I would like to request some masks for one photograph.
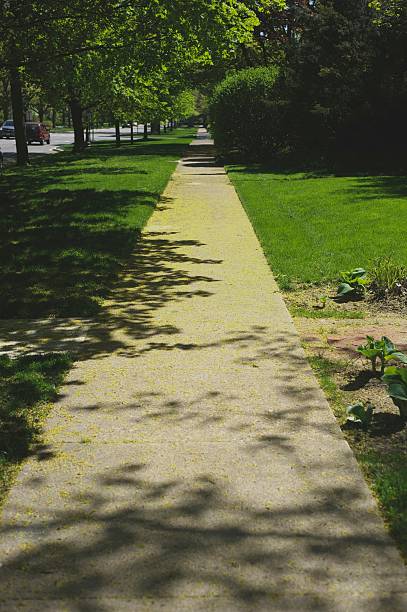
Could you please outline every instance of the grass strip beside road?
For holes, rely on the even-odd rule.
[[[179,129],[170,134],[152,138],[148,142],[124,143],[120,149],[109,143],[98,143],[78,157],[67,151],[56,155],[43,157],[26,169],[11,168],[6,170],[0,179],[0,283],[1,289],[0,318],[32,318],[54,315],[62,317],[84,317],[97,313],[120,269],[134,248],[142,228],[152,213],[179,159],[194,136],[194,130]]]
[[[56,399],[58,389],[72,364],[71,358],[66,354],[51,354],[47,355],[21,357],[13,360],[6,356],[0,356],[0,506],[22,462],[33,450],[33,443],[40,443],[42,425],[51,407],[51,402]],[[39,445],[35,451],[39,459],[46,458],[47,450]]]
[[[407,177],[395,176],[353,176],[341,177],[310,173],[285,173],[268,171],[256,166],[235,166],[228,167],[229,174],[262,245],[267,258],[282,288],[288,289],[293,281],[316,283],[337,279],[339,271],[360,267],[369,268],[371,261],[381,255],[390,256],[401,264],[407,265]]]

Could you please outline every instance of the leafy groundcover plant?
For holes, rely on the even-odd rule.
[[[405,421],[407,421],[407,368],[392,366],[388,366],[385,370],[382,380],[388,385],[389,394],[393,402],[399,409],[401,418]]]
[[[361,298],[366,291],[367,286],[370,282],[367,276],[366,270],[362,268],[356,268],[350,271],[344,271],[340,273],[340,284],[337,291],[336,298],[339,299],[354,299]]]
[[[346,425],[359,426],[364,430],[368,429],[373,417],[374,407],[370,403],[366,406],[362,403],[356,403],[356,404],[348,406],[346,410],[347,417],[346,420]]]
[[[376,340],[371,336],[366,336],[367,341],[365,344],[358,347],[357,351],[371,362],[373,372],[377,372],[377,360],[380,360],[382,375],[384,372],[385,366],[388,361],[397,360],[407,365],[407,355],[397,350],[397,349],[391,340],[384,335],[380,340]]]

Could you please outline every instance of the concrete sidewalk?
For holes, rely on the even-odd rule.
[[[403,611],[407,610],[406,571],[397,551],[386,533],[374,502],[350,450],[309,367],[290,318],[247,217],[223,169],[214,165],[211,148],[202,135],[179,165],[161,203],[148,224],[139,247],[118,284],[107,313],[69,378],[48,427],[46,444],[26,463],[4,509],[0,542],[0,610],[100,612],[157,610],[238,611]]]

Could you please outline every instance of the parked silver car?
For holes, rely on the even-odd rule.
[[[6,120],[2,125],[1,130],[0,137],[10,139],[8,138],[13,138],[15,137],[14,124],[13,120]]]

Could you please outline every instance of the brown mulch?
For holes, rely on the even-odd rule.
[[[407,451],[407,426],[400,418],[398,410],[388,395],[386,385],[381,381],[380,376],[372,374],[369,362],[358,354],[357,347],[365,343],[367,334],[378,339],[384,335],[390,338],[399,349],[407,353],[407,313],[402,305],[398,308],[396,302],[379,304],[368,300],[338,304],[329,300],[326,306],[329,311],[338,310],[338,318],[320,318],[316,319],[294,316],[294,321],[308,355],[325,358],[337,365],[333,378],[339,390],[344,406],[359,402],[370,402],[375,408],[373,421],[368,432],[357,430],[346,431],[346,435],[353,447],[362,447],[383,452]],[[284,295],[289,306],[301,307],[310,310],[317,305],[320,297],[324,292],[320,287],[301,287]],[[340,319],[340,315],[342,310],[364,312],[364,319]],[[332,288],[325,288],[326,295],[332,294]]]
[[[361,327],[356,330],[351,329],[343,334],[337,335],[332,335],[328,336],[327,341],[329,345],[334,347],[339,352],[344,353],[351,357],[358,357],[357,348],[366,342],[366,336],[371,336],[375,338],[380,338],[387,335],[401,352],[407,352],[407,329],[400,329],[395,326],[384,325],[376,325]]]

